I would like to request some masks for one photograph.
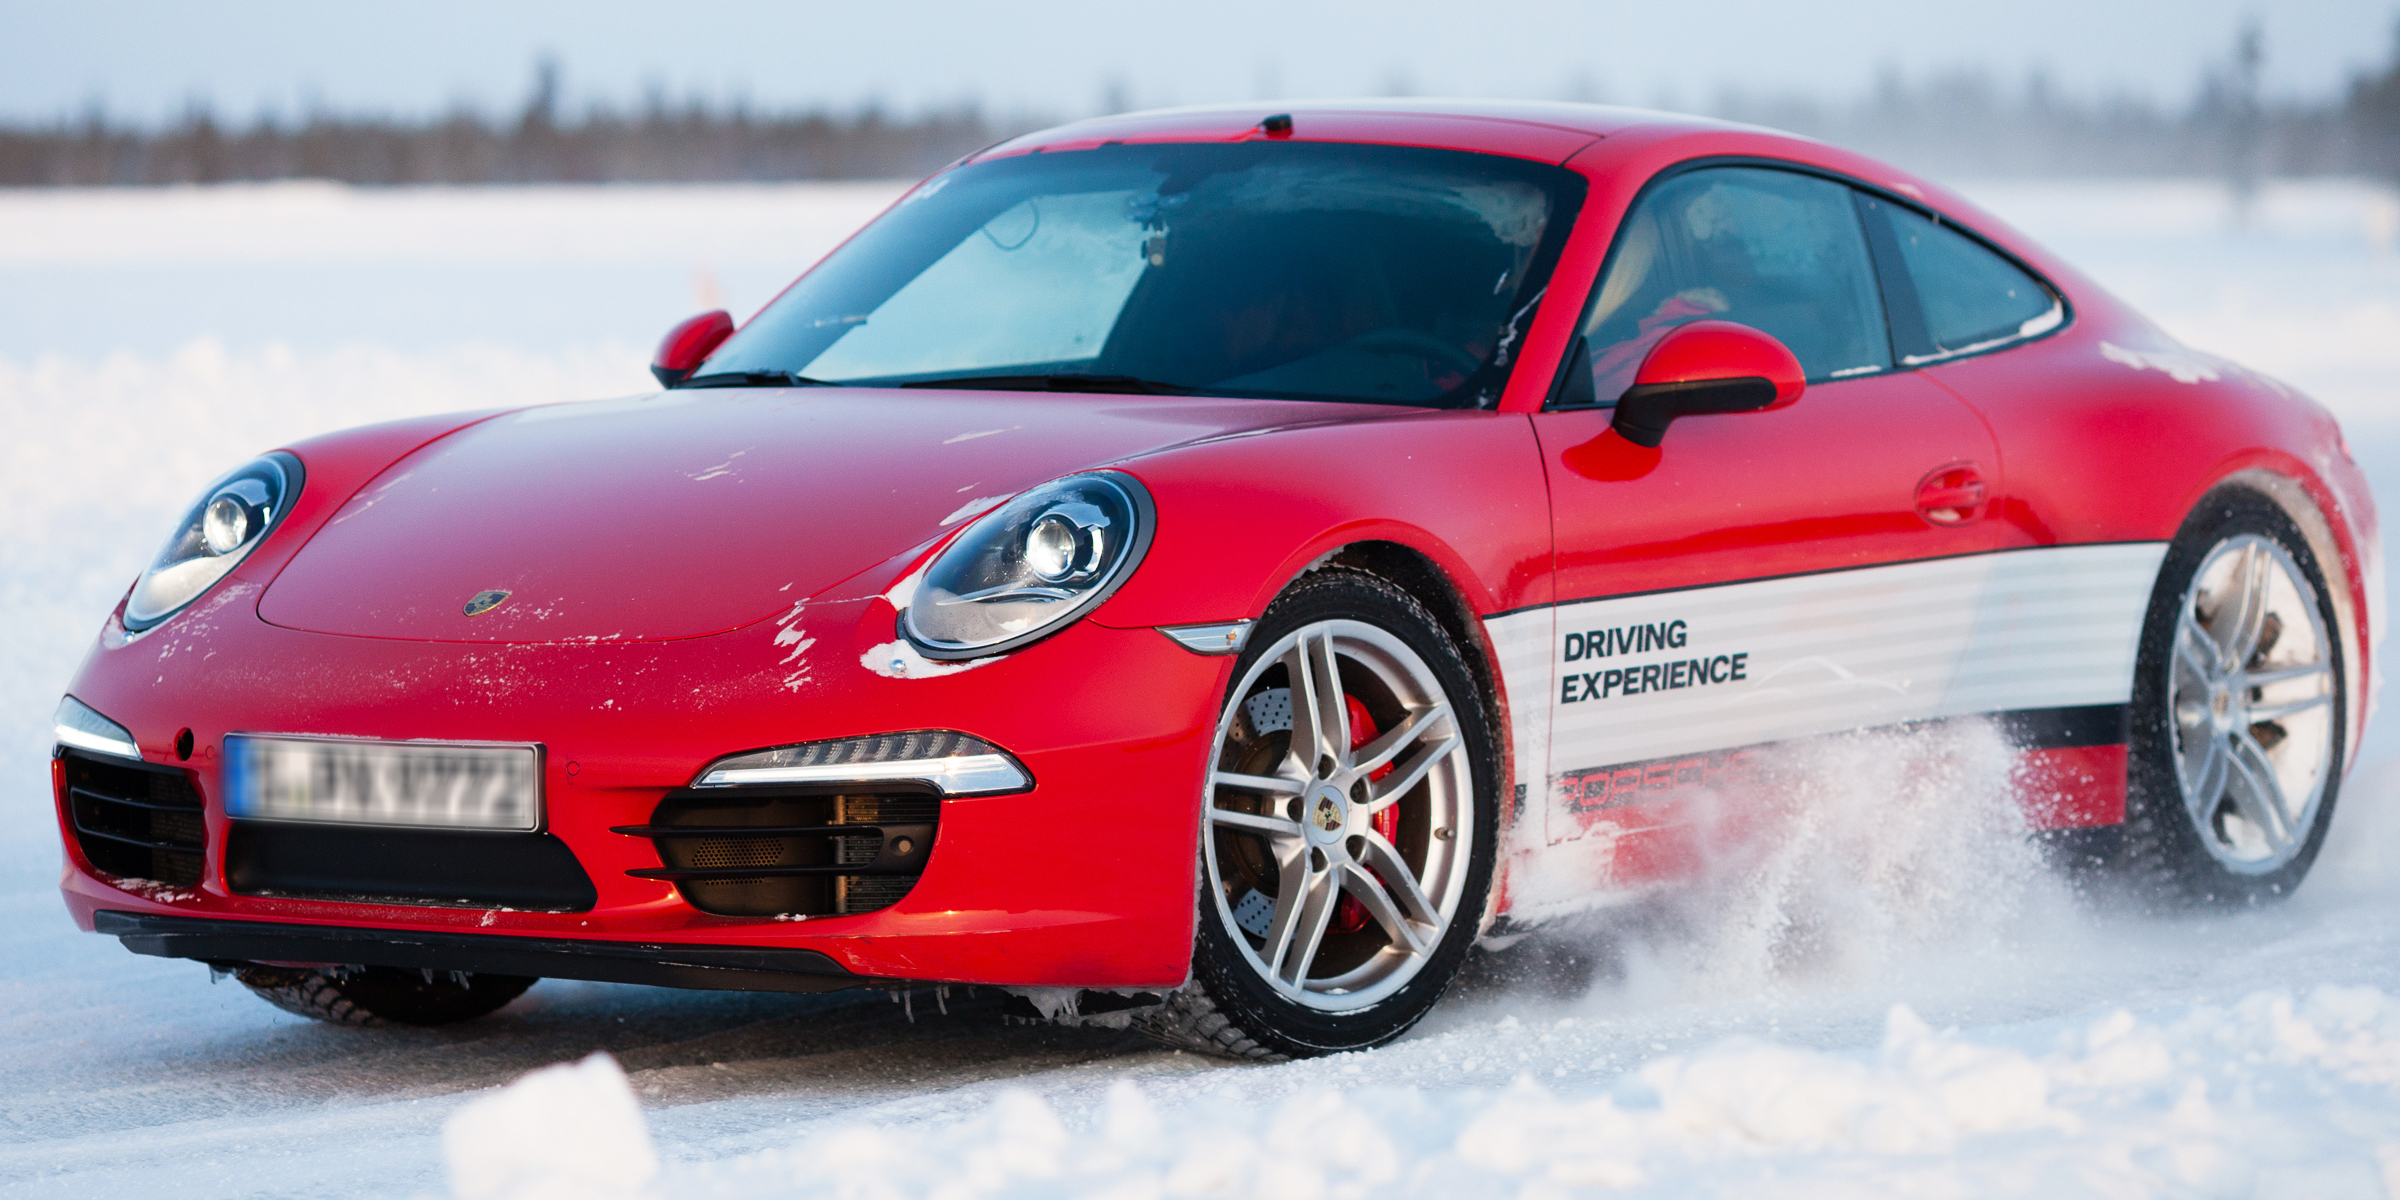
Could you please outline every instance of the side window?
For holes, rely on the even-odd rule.
[[[1647,194],[1628,219],[1584,327],[1596,401],[1608,404],[1625,391],[1647,350],[1673,326],[1713,317],[1753,326],[1779,339],[1793,352],[1812,381],[1885,370],[1893,364],[1884,316],[1861,221],[1847,186],[1790,171],[1731,167],[1699,170],[1670,179]]]
[[[2054,327],[2063,319],[2063,309],[2053,294],[2033,276],[1974,240],[1923,215],[1892,204],[1869,201],[1870,211],[1885,215],[1908,290],[1913,290],[1923,329],[1911,329],[1907,319],[1894,322],[1902,354],[1913,363],[2033,336]],[[1907,306],[1895,280],[1894,309]]]

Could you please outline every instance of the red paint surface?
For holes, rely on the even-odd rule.
[[[1293,112],[1293,140],[1350,140],[1475,150],[1566,163],[1590,188],[1496,413],[1108,396],[767,389],[694,392],[577,408],[417,419],[296,445],[308,482],[284,526],[206,599],[135,641],[112,620],[69,690],[130,729],[154,763],[188,725],[203,748],[187,766],[207,804],[211,872],[195,898],[164,904],[112,886],[70,849],[62,889],[80,924],[98,908],[343,925],[816,948],[864,975],[1050,986],[1159,987],[1182,981],[1188,964],[1199,781],[1232,660],[1185,653],[1149,626],[1253,618],[1311,562],[1363,541],[1415,555],[1479,615],[1577,599],[2014,547],[2170,538],[2196,498],[2238,471],[2268,471],[2313,501],[2330,529],[2352,611],[2353,688],[2367,678],[2366,578],[2358,551],[2376,538],[2374,505],[2328,414],[2273,382],[2229,366],[2189,383],[2110,359],[2102,344],[2153,352],[2173,343],[2063,264],[1940,187],[1817,143],[1706,122],[1558,104],[1255,106],[1099,120],[1014,140],[987,153],[1060,152],[1111,141],[1242,140],[1271,112]],[[1606,432],[1607,412],[1540,413],[1618,225],[1638,191],[1663,168],[1722,155],[1801,163],[1921,199],[2013,251],[2065,290],[2072,320],[2040,341],[1919,371],[1819,384],[1786,409],[1680,420],[1665,450],[1640,450]],[[498,913],[231,896],[218,873],[226,827],[213,748],[231,731],[542,742],[549,827],[576,852],[601,894],[590,914]],[[615,835],[714,757],[798,741],[925,727],[958,728],[1009,749],[1039,781],[1026,795],[947,802],[924,881],[901,904],[878,913],[787,922],[707,916],[625,869],[660,865],[648,841]],[[1099,465],[1136,474],[1157,500],[1158,532],[1145,564],[1085,621],[991,664],[935,679],[887,679],[860,658],[895,637],[887,592],[944,536],[960,506]],[[2018,777],[2039,824],[2076,826],[2122,819],[2122,746],[2033,754]],[[1601,888],[1689,872],[1711,836],[1751,823],[1740,811],[1699,821],[1674,799],[1616,807],[1622,843]],[[1943,524],[1919,515],[1922,483],[1967,465],[1986,488],[1979,519]],[[465,598],[495,586],[516,593],[499,611],[465,619]],[[1502,716],[1544,698],[1499,696]]]
[[[665,371],[679,375],[690,373],[735,330],[729,312],[716,310],[687,319],[671,329],[658,346],[652,364],[654,371]]]
[[[708,388],[588,405],[550,406],[504,415],[425,446],[382,471],[327,520],[270,586],[259,615],[275,624],[311,632],[472,642],[643,641],[712,635],[763,619],[959,526],[962,505],[999,497],[1088,466],[1182,442],[1298,422],[1357,418],[1359,406],[1014,393]],[[504,607],[472,618],[460,611],[467,598],[488,588],[512,592]]]
[[[2128,753],[2125,744],[2033,750],[2022,752],[2011,782],[2024,807],[2031,828],[2045,830],[2121,824],[2126,817]]]
[[[2000,451],[1972,408],[1915,373],[1821,382],[1786,409],[1680,418],[1662,448],[1645,452],[1608,431],[1611,409],[1553,412],[1532,417],[1548,458],[1557,542],[1557,593],[1561,602],[1955,555],[1994,548],[1987,522],[1937,528],[1919,517],[1915,498],[1925,473],[1948,462],[1998,463]],[[1595,471],[1593,463],[1613,450],[1625,471]]]
[[[1230,659],[1191,655],[1151,630],[1117,631],[1087,623],[986,667],[929,679],[888,679],[859,667],[860,655],[891,636],[895,612],[881,598],[806,606],[795,626],[816,640],[799,663],[813,678],[797,687],[774,621],[715,637],[657,643],[476,646],[302,633],[261,623],[239,604],[199,622],[180,617],[144,639],[96,650],[72,690],[131,729],[150,762],[173,763],[171,739],[186,724],[209,746],[230,732],[303,732],[374,738],[490,739],[544,744],[547,827],[576,853],[600,893],[589,914],[502,913],[232,896],[220,875],[226,823],[217,761],[185,763],[207,806],[209,866],[197,898],[167,906],[148,901],[94,877],[69,844],[68,906],[87,929],[94,908],[369,926],[391,922],[474,931],[711,944],[761,943],[819,948],[860,974],[1004,983],[1090,978],[1130,987],[1179,983],[1188,956],[1198,777]],[[957,728],[1009,748],[1038,781],[1027,794],[946,802],[924,879],[901,904],[881,912],[789,922],[711,916],[688,907],[666,883],[628,878],[624,870],[662,865],[649,840],[608,832],[611,825],[643,824],[665,791],[687,784],[707,761],[737,748],[926,726]],[[1065,830],[1106,830],[1078,844],[1075,871],[1052,869]],[[1143,883],[1182,877],[1180,895]]]
[[[1804,373],[1798,360],[1779,341],[1749,326],[1722,320],[1699,320],[1672,327],[1647,353],[1633,379],[1634,386],[1643,386],[1762,377],[1774,385],[1776,396],[1767,411],[1787,407],[1799,399],[1805,388]]]

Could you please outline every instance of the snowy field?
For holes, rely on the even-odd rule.
[[[1978,816],[1992,796],[1974,746],[1836,746],[1819,812],[1774,865],[1588,944],[1590,987],[1570,963],[1538,982],[1475,981],[1400,1045],[1284,1067],[1233,1066],[1158,1050],[1124,1034],[1003,1024],[994,997],[749,996],[547,981],[499,1016],[450,1030],[341,1030],[286,1016],[193,964],[142,958],[71,928],[54,891],[59,852],[44,768],[49,710],[104,614],[192,491],[247,454],[324,430],[405,414],[641,391],[648,347],[673,320],[719,303],[744,316],[897,191],[892,185],[373,192],[309,185],[0,196],[0,762],[0,1196],[1310,1197],[1680,1195],[2400,1196],[2400,728],[2387,721],[2367,740],[2315,878],[2294,900],[2270,911],[2161,920],[2093,912]],[[2348,183],[2275,186],[2240,224],[2208,185],[2004,184],[1969,190],[2194,344],[2282,377],[2334,407],[2385,497],[2400,490],[2400,203]],[[601,1050],[608,1058],[504,1084]]]

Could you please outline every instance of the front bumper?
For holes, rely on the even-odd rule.
[[[704,638],[642,643],[486,645],[357,638],[297,632],[258,619],[254,586],[231,580],[223,593],[137,640],[111,624],[69,690],[132,731],[147,763],[183,772],[203,799],[205,861],[197,885],[175,888],[101,872],[79,852],[62,781],[59,810],[68,859],[61,890],[78,925],[118,932],[138,951],[196,958],[359,963],[463,970],[519,941],[502,973],[619,979],[636,964],[670,985],[750,987],[779,972],[806,980],[907,981],[1150,989],[1179,985],[1189,969],[1199,782],[1229,659],[1192,653],[1150,629],[1114,630],[1086,620],[1022,651],[968,670],[908,679],[882,674],[862,662],[893,637],[893,609],[880,597],[800,606],[793,617]],[[532,742],[543,745],[544,834],[566,845],[594,886],[588,909],[547,912],[243,894],[228,884],[220,745],[228,732]],[[945,799],[922,877],[901,901],[879,911],[801,920],[715,916],[689,905],[671,882],[628,874],[664,866],[652,841],[611,830],[646,823],[662,799],[726,753],[799,742],[928,727],[965,731],[1011,751],[1035,779],[1032,789],[1011,795]],[[840,975],[762,965],[789,951],[818,955]],[[378,939],[400,949],[364,956]]]
[[[820,951],[791,948],[619,942],[432,931],[219,920],[101,910],[94,914],[96,932],[117,936],[127,949],[139,954],[217,962],[304,962],[559,978],[701,989],[818,992],[841,990],[874,981],[854,975]]]

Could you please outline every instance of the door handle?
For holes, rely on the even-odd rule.
[[[1988,497],[1986,484],[1978,467],[1971,463],[1957,463],[1938,468],[1924,477],[1917,487],[1915,495],[1916,512],[1929,523],[1940,526],[1954,526],[1969,523],[1984,515]]]

